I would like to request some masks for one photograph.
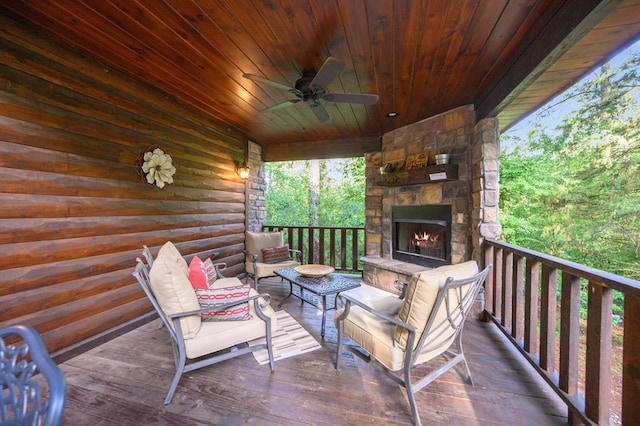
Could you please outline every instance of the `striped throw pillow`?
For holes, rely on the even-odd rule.
[[[243,285],[222,288],[206,289],[196,289],[195,292],[201,309],[207,309],[216,308],[225,304],[239,301],[248,298],[251,286],[248,283]],[[222,310],[205,311],[200,314],[203,321],[226,321],[249,320],[253,318],[249,309],[249,301],[226,308]]]
[[[293,260],[292,259],[289,252],[289,248],[288,243],[287,245],[269,248],[262,249],[263,261],[264,263],[273,264],[285,261]]]

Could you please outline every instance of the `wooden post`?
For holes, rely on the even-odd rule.
[[[640,404],[638,400],[640,393],[640,298],[629,295],[625,295],[625,321],[623,351],[623,375],[622,398],[622,423],[626,425],[636,424],[640,417]]]

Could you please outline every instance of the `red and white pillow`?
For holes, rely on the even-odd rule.
[[[204,289],[199,288],[195,290],[198,301],[201,309],[209,309],[219,307],[225,304],[240,301],[249,297],[251,287],[249,283],[242,285],[222,288]],[[203,321],[228,321],[249,320],[253,318],[250,312],[248,301],[221,310],[203,311],[201,317]]]
[[[216,269],[211,259],[207,258],[203,263],[206,271],[208,285],[211,286],[217,279],[218,278]]]
[[[207,258],[204,262],[197,256],[194,256],[191,261],[188,268],[188,277],[194,289],[207,289],[217,280],[217,273],[211,259]]]

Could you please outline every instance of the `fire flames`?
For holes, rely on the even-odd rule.
[[[419,247],[425,247],[428,245],[435,245],[439,240],[439,234],[431,234],[425,232],[421,233],[414,233],[413,244]]]

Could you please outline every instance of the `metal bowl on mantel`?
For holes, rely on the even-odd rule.
[[[317,264],[306,264],[308,265],[303,265],[293,268],[299,274],[307,277],[316,278],[323,277],[334,272],[334,268],[330,266]]]

